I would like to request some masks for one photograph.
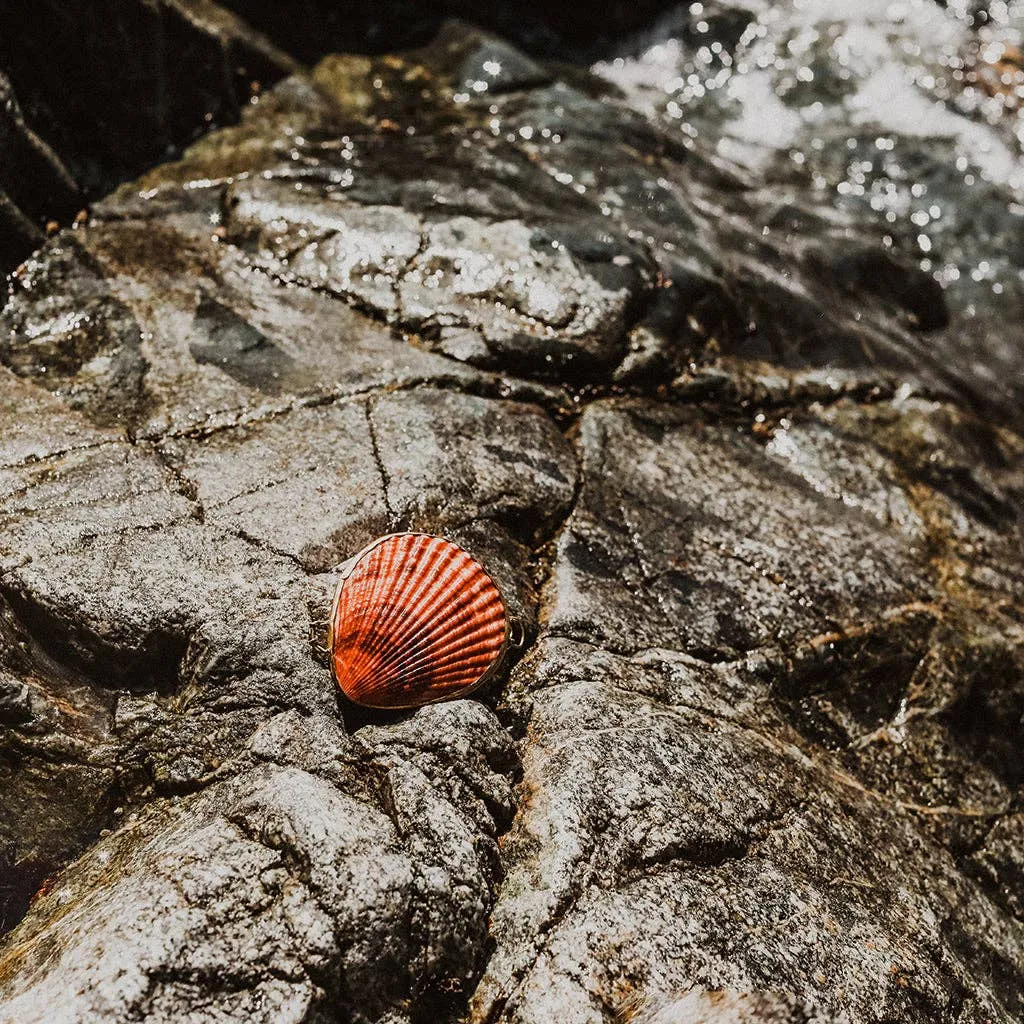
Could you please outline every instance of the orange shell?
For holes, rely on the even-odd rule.
[[[480,564],[454,543],[424,534],[395,534],[376,541],[348,563],[335,595],[331,629],[331,654],[334,677],[347,699],[372,708],[406,708],[461,696],[479,686],[497,663],[509,633],[506,606],[496,585]]]

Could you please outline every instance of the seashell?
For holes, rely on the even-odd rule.
[[[344,565],[333,604],[331,623],[331,660],[335,680],[345,696],[356,703],[373,708],[406,708],[461,696],[480,686],[495,670],[509,637],[509,617],[500,590],[481,565],[455,543],[426,534],[406,533],[381,537]]]

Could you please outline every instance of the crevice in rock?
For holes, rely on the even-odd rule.
[[[283,265],[276,262],[274,264],[249,256],[247,260],[248,266],[254,271],[264,275],[275,284],[288,288],[301,288],[327,297],[343,304],[394,334],[406,330],[412,334],[418,333],[409,325],[403,324],[394,316],[390,316],[382,311],[379,307],[350,290],[339,289],[330,285],[317,282],[283,269]],[[393,285],[398,287],[398,278]]]
[[[42,453],[34,453],[14,463],[10,463],[0,466],[0,469],[9,470],[15,470],[57,460],[78,453],[117,445],[123,443],[127,438],[108,437],[94,441]]]
[[[747,856],[751,849],[751,843],[738,840],[729,840],[717,841],[706,837],[693,844],[673,844],[656,855],[639,859],[636,865],[638,875],[643,876],[680,864],[691,866],[698,869],[715,869],[734,861],[740,860]],[[623,880],[628,884],[628,879]]]
[[[593,630],[587,635],[567,631],[563,629],[545,630],[543,635],[548,638],[568,640],[603,650],[617,656],[629,659],[635,659],[649,652],[664,650],[690,658],[705,665],[718,666],[736,663],[755,653],[756,649],[744,652],[737,657],[734,651],[693,644],[688,646],[679,645],[669,648],[633,647],[619,643]]]
[[[392,505],[390,495],[390,482],[388,470],[384,463],[382,456],[374,420],[374,401],[372,397],[365,402],[364,407],[365,416],[371,447],[372,456],[380,477],[382,494],[390,528],[397,529],[398,525],[398,518]]]
[[[86,628],[83,624],[67,620],[28,593],[0,577],[0,596],[8,602],[35,643],[56,661],[82,673],[98,688],[109,690],[121,689],[170,695],[177,689],[181,667],[189,641],[187,634],[169,627],[151,630],[149,634],[130,644],[120,644],[101,637]]]
[[[1024,888],[1019,881],[1020,871],[1014,872],[1014,866],[1010,864],[1003,865],[1004,871],[998,866],[987,865],[978,859],[996,829],[1006,818],[1024,812],[1024,794],[1019,792],[1007,806],[991,816],[985,829],[956,858],[959,870],[975,882],[994,904],[1024,925]]]
[[[200,440],[234,430],[244,429],[285,417],[296,411],[359,402],[368,396],[389,395],[426,389],[447,391],[489,399],[519,401],[545,408],[548,404],[560,402],[558,395],[545,395],[532,382],[515,378],[503,378],[491,373],[482,374],[480,378],[438,375],[413,376],[399,382],[357,386],[299,396],[280,406],[265,405],[253,410],[251,406],[222,409],[210,413],[208,419],[230,418],[224,421],[148,434],[138,439],[137,444],[156,444],[175,439]],[[74,452],[80,449],[71,449],[25,460],[12,468]],[[112,439],[82,447],[98,447],[119,442]],[[463,367],[458,363],[451,360],[453,367]]]
[[[636,863],[636,870],[628,872],[620,881],[626,886],[638,879],[646,877],[656,872],[680,866],[689,870],[716,870],[752,856],[768,838],[783,828],[798,807],[795,805],[778,811],[766,818],[750,823],[747,827],[743,836],[723,839],[716,839],[712,837],[699,837],[696,841],[671,844],[655,855],[639,859]]]
[[[336,935],[339,946],[333,965],[321,967],[307,962],[301,963],[301,968],[309,979],[326,995],[319,1009],[335,1024],[350,1024],[353,1017],[350,998],[347,993],[344,975],[340,965],[344,954],[344,944],[340,936]],[[330,917],[330,908],[322,904],[310,882],[308,866],[287,847],[284,836],[278,836],[279,842],[272,842],[271,838],[256,831],[241,813],[228,814],[226,818],[245,840],[261,845],[277,857],[276,864],[282,867],[295,882],[302,886],[312,901],[318,905],[323,913]],[[248,988],[252,978],[240,985],[241,989]],[[295,978],[285,975],[282,980],[294,982]],[[218,982],[220,977],[214,977],[213,981]]]
[[[284,559],[295,565],[305,575],[309,575],[310,571],[296,555],[272,545],[263,539],[255,536],[240,527],[221,526],[224,532],[242,541],[266,555],[271,555],[278,558]]]
[[[46,879],[51,876],[64,865],[64,861],[53,861],[32,858],[5,865],[4,879],[0,884],[0,938],[17,927],[27,914],[34,900],[45,891]]]
[[[959,960],[966,976],[982,979],[1000,1005],[1004,1007],[1012,1019],[1019,1019],[1024,1012],[1024,964],[1012,961],[990,945],[982,947],[967,933],[956,915],[950,915],[940,923],[939,932]]]
[[[415,713],[415,709],[379,709],[362,706],[346,699],[337,691],[335,695],[338,714],[344,725],[346,733],[356,736],[363,727],[396,724],[403,721]]]
[[[205,521],[205,509],[198,493],[198,489],[194,481],[185,474],[182,468],[160,444],[147,444],[146,446],[154,455],[164,468],[174,489],[192,505],[191,517],[201,524]]]
[[[544,596],[552,574],[558,542],[573,516],[581,497],[585,481],[584,464],[578,441],[578,428],[581,411],[571,415],[548,409],[547,413],[563,435],[574,457],[575,469],[572,493],[566,506],[559,517],[550,524],[544,537],[534,537],[533,552],[531,562],[534,584],[539,598],[538,617],[538,635],[532,639],[534,643],[523,647],[518,660],[524,660],[544,631]],[[514,737],[517,742],[523,739],[522,735]]]
[[[493,796],[473,778],[472,773],[458,770],[458,763],[455,764],[461,782],[481,803],[486,809],[495,827],[494,836],[498,837],[504,834],[505,827],[511,824],[511,818],[507,809],[495,802]],[[489,770],[496,774],[501,774],[514,783],[522,772],[518,760],[511,763],[488,756],[487,761]],[[389,738],[384,746],[386,750],[407,750],[414,754],[429,755],[435,753],[431,748]],[[366,753],[371,765],[379,770],[378,788],[382,785],[386,766],[381,754],[372,747],[365,747]],[[471,817],[467,817],[459,807],[455,807],[461,818],[472,828],[476,827]],[[360,734],[354,733],[354,738],[361,742]]]
[[[109,738],[116,695],[99,689],[76,668],[55,659],[26,627],[9,604],[0,600],[0,775],[5,780],[0,799],[4,819],[0,827],[0,936],[18,925],[48,880],[87,849],[110,823],[119,795]],[[26,822],[26,799],[41,803]]]
[[[840,750],[865,744],[878,729],[894,721],[901,713],[905,716],[908,693],[927,646],[927,636],[910,648],[900,644],[901,637],[884,628],[874,636],[866,632],[850,638],[837,631],[827,649],[815,652],[820,660],[816,666],[808,654],[803,664],[776,678],[773,687],[774,696],[785,716],[806,739],[827,749]],[[846,729],[839,721],[847,721]]]
[[[976,664],[969,666],[971,674],[968,685],[960,698],[943,713],[942,717],[952,733],[970,750],[976,759],[992,768],[1011,789],[1019,789],[1024,781],[1024,763],[1021,752],[1024,741],[1024,673],[1006,650],[986,656],[981,655]]]
[[[127,536],[133,534],[157,533],[195,519],[191,512],[186,514],[150,522],[121,525],[114,525],[108,529],[96,530],[84,535],[83,539],[89,544],[103,538]],[[57,556],[66,555],[77,550],[81,550],[82,544],[77,541],[66,547],[56,545],[50,549],[50,554]],[[0,572],[0,582],[3,578],[5,572]]]

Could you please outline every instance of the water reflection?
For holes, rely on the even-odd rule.
[[[798,0],[790,3],[690,4],[688,21],[670,39],[652,45],[638,57],[622,57],[597,64],[594,70],[623,89],[632,105],[676,127],[684,143],[699,139],[722,156],[777,184],[797,189],[804,203],[847,210],[860,221],[874,222],[881,243],[912,255],[945,286],[955,286],[953,300],[964,315],[976,314],[978,303],[1009,295],[1016,309],[1024,298],[1021,235],[1024,193],[1024,118],[1019,114],[1024,91],[1020,44],[1024,38],[1024,4],[951,2],[943,7],[932,0],[874,1],[842,6],[826,0]]]

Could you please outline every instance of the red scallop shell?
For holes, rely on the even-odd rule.
[[[376,708],[400,708],[416,706],[462,695],[477,687],[499,659],[509,630],[506,608],[498,588],[480,564],[458,546],[446,540],[423,534],[398,534],[381,539],[359,554],[337,590],[332,617],[331,649],[334,677],[345,696],[358,704]]]

